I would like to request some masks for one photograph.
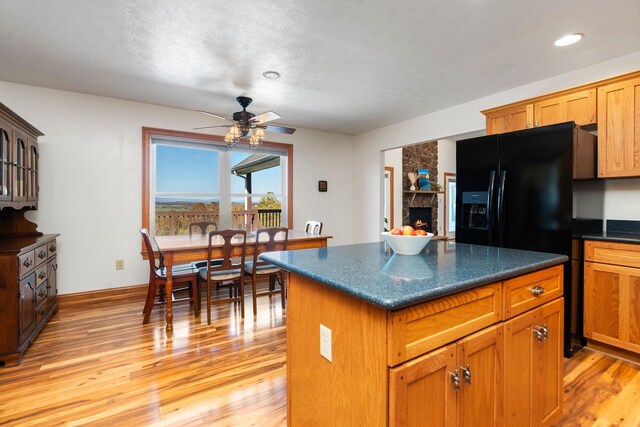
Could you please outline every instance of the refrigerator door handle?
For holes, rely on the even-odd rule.
[[[494,191],[494,187],[496,171],[492,170],[490,173],[488,188],[487,205],[487,213],[488,235],[488,243],[490,247],[495,245],[494,239],[493,224],[493,209]]]
[[[498,229],[498,246],[503,247],[504,243],[504,223],[505,219],[504,210],[504,192],[506,177],[506,172],[504,169],[500,174],[499,186],[498,190],[497,203]]]

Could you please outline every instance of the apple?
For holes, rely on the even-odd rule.
[[[390,232],[391,235],[401,235],[403,234],[401,229],[399,228],[392,228]]]
[[[427,236],[427,232],[425,230],[419,229],[417,230],[416,231],[416,235],[423,236]]]
[[[418,231],[420,230],[414,230],[412,234],[412,236],[417,236],[419,235]]]
[[[406,225],[402,227],[402,234],[406,236],[408,236],[412,235],[414,231],[413,227]]]

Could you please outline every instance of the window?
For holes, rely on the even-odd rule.
[[[188,234],[188,225],[193,222],[214,221],[219,229],[228,228],[255,229],[259,227],[283,226],[292,227],[291,206],[292,145],[265,142],[256,151],[240,145],[229,150],[221,137],[217,136],[143,128],[143,227],[149,229],[153,235],[171,235]]]
[[[456,175],[453,173],[444,173],[445,187],[445,235],[448,237],[455,237],[456,221]]]

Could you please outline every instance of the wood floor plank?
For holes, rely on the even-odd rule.
[[[112,297],[86,301],[70,301],[62,306],[27,352],[22,366],[0,369],[0,425],[15,426],[265,426],[286,426],[286,318],[280,306],[279,296],[259,299],[258,317],[239,318],[239,307],[219,306],[213,308],[212,325],[207,325],[205,310],[197,320],[187,304],[175,305],[173,337],[166,337],[163,309],[153,311],[149,325],[142,325],[143,298]],[[639,366],[584,349],[565,362],[564,416],[556,426],[640,426],[640,371]],[[251,312],[251,298],[247,293],[247,313]]]

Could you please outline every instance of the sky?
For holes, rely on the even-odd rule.
[[[218,165],[219,157],[227,153],[213,150],[206,150],[157,144],[156,149],[156,192],[178,192],[215,193],[219,192],[218,179],[219,169]],[[253,194],[266,194],[267,192],[280,193],[280,177],[281,167],[276,167],[253,174]],[[244,179],[232,175],[232,193],[244,194]],[[236,150],[231,152],[231,166],[235,165],[253,152]]]

